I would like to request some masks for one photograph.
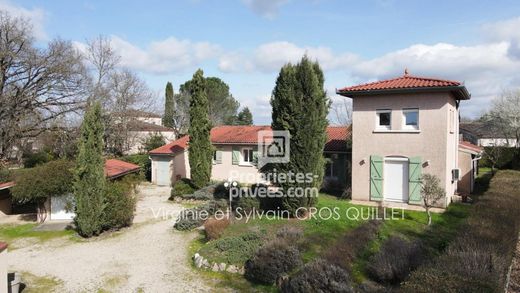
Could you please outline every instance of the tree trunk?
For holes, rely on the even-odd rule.
[[[426,208],[426,210],[428,218],[428,226],[430,226],[432,221],[431,212],[430,213],[430,208]]]

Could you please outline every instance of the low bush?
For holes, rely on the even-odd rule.
[[[105,188],[105,206],[103,216],[103,230],[110,230],[123,228],[131,225],[134,217],[134,213],[136,204],[136,200],[133,191],[134,186],[131,182],[119,181],[107,182]]]
[[[270,242],[263,246],[255,253],[254,257],[248,260],[245,264],[245,277],[251,281],[266,284],[272,284],[281,276],[290,272],[299,267],[303,264],[301,258],[300,252],[295,246],[290,244],[286,241],[277,239]]]
[[[489,189],[479,198],[465,224],[457,235],[444,252],[431,263],[424,266],[413,272],[402,288],[407,292],[425,292],[434,287],[437,291],[448,292],[503,292],[505,285],[505,278],[514,253],[520,227],[520,218],[518,214],[520,210],[520,171],[499,171],[490,182]]]
[[[147,181],[151,181],[151,161],[148,154],[135,154],[133,155],[129,155],[121,157],[120,159],[124,161],[138,165],[141,167],[140,172],[144,177]]]
[[[279,210],[283,210],[282,197],[272,197],[264,196],[269,193],[268,192],[269,188],[267,185],[263,184],[256,184],[252,185],[249,192],[253,195],[257,197],[260,203],[260,209],[266,211],[274,210],[273,211]]]
[[[191,180],[187,178],[183,178],[174,183],[174,184],[171,190],[171,194],[169,199],[172,200],[176,197],[183,197],[192,194],[197,190],[195,186],[191,181]]]
[[[287,241],[290,243],[295,243],[302,239],[303,235],[303,231],[302,228],[294,226],[289,225],[285,226],[284,226],[277,231],[276,236],[276,237]]]
[[[260,201],[255,197],[254,197],[245,196],[241,197],[237,200],[233,202],[234,207],[233,205],[234,210],[240,209],[237,211],[242,212],[246,212],[246,213],[250,212],[254,210],[259,210],[260,208]]]
[[[351,285],[348,272],[342,268],[338,266],[321,259],[318,259],[307,264],[293,276],[281,283],[281,291],[285,293],[302,292],[316,292],[331,293],[342,292],[346,293],[351,292],[355,292]]]
[[[225,229],[230,225],[230,221],[228,217],[221,219],[211,218],[207,220],[204,224],[205,232],[207,241],[208,240],[214,240],[220,238]]]
[[[202,248],[199,253],[213,262],[223,262],[239,266],[243,266],[246,261],[252,257],[264,241],[260,234],[253,232],[247,232],[239,236],[225,237],[212,241],[211,241]]]
[[[363,224],[348,232],[337,240],[335,244],[328,248],[326,252],[324,253],[323,258],[330,263],[338,266],[348,271],[350,271],[353,262],[362,252],[366,248],[367,244],[377,236],[377,232],[382,222],[377,220],[372,220]]]
[[[25,168],[33,168],[33,167],[47,163],[53,160],[54,159],[53,155],[48,152],[42,150],[34,153],[24,153],[22,157],[23,161],[23,164]]]
[[[411,272],[419,266],[424,261],[424,250],[419,242],[410,242],[398,237],[391,237],[384,242],[379,252],[372,256],[369,262],[367,269],[370,276],[377,281],[382,283],[397,284],[405,280]]]
[[[227,212],[228,204],[226,200],[213,200],[205,203],[197,207],[190,209],[186,209],[181,212],[174,225],[175,229],[183,231],[190,230],[202,226],[207,219],[218,211]]]

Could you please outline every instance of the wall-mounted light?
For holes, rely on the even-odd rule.
[[[362,165],[364,165],[366,162],[366,158],[362,158],[359,164]]]
[[[422,166],[425,167],[429,166],[430,164],[430,160],[425,160],[427,161],[423,162]]]

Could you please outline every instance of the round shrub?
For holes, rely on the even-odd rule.
[[[266,244],[257,251],[252,259],[248,260],[245,264],[245,277],[249,280],[255,282],[267,284],[272,284],[281,276],[299,267],[303,264],[299,250],[294,246],[289,244],[285,241],[276,240]]]
[[[379,252],[374,255],[369,261],[368,270],[370,276],[375,280],[382,283],[398,284],[406,279],[412,270],[416,269],[422,262],[424,258],[424,254],[422,246],[417,242],[410,242],[398,237],[392,237],[384,242]]]
[[[280,287],[282,292],[290,293],[295,292],[310,292],[337,293],[342,292],[346,293],[355,291],[354,290],[351,285],[348,272],[340,267],[329,263],[321,259],[319,259],[307,264],[298,272],[292,277],[282,282]]]
[[[196,191],[196,187],[193,184],[190,179],[184,178],[183,178],[174,183],[174,184],[171,190],[171,194],[170,199],[171,200],[176,197],[183,197],[186,195],[192,194]]]
[[[131,225],[134,217],[134,213],[136,204],[136,200],[132,193],[133,186],[126,182],[119,182],[107,182],[105,194],[105,202],[103,226],[103,230],[120,229],[118,228],[126,227]]]
[[[133,155],[129,155],[121,157],[120,159],[124,161],[138,165],[141,167],[140,172],[144,176],[147,181],[151,181],[151,161],[148,154],[135,154]]]

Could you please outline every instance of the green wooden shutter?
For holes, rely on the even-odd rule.
[[[383,198],[383,158],[379,156],[373,155],[370,158],[370,200],[381,201]]]
[[[237,148],[233,147],[232,152],[232,165],[238,165],[240,160],[240,150]]]
[[[421,157],[413,157],[409,159],[409,204],[420,204],[422,199],[421,194],[421,186],[422,166],[422,162]]]
[[[255,148],[253,151],[253,165],[255,165],[255,167],[258,163],[258,152]]]
[[[216,164],[222,164],[222,151],[220,150],[216,150]]]

